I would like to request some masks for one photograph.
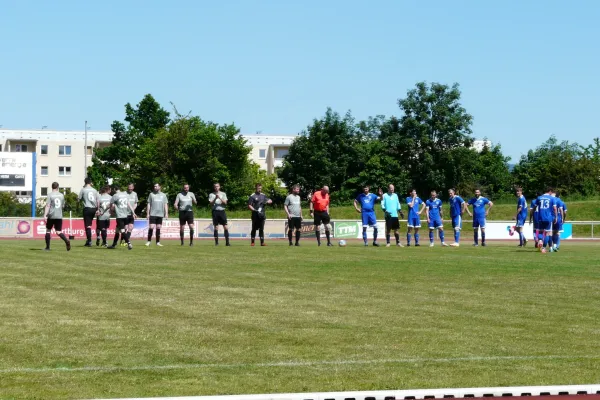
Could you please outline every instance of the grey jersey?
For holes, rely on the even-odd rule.
[[[179,192],[177,196],[176,201],[178,201],[178,207],[179,211],[193,211],[193,202],[197,202],[194,193],[190,192],[186,194],[182,193],[184,192]]]
[[[117,219],[122,218],[128,218],[128,198],[127,193],[123,192],[118,192],[112,196],[111,204],[115,204],[115,214]]]
[[[64,196],[61,192],[53,191],[47,196],[47,204],[51,204],[48,213],[48,219],[63,219],[63,209],[65,202]]]
[[[164,207],[168,202],[167,196],[162,192],[154,193],[154,192],[149,194],[148,203],[150,207],[150,216],[155,217],[165,217]]]
[[[213,210],[217,210],[220,211],[225,210],[225,204],[223,204],[221,200],[223,200],[227,201],[227,196],[225,192],[220,191],[217,193],[220,199],[215,200],[216,196],[216,194],[214,193],[210,193],[209,196],[209,202],[215,201],[212,207]]]
[[[78,196],[78,200],[83,202],[84,208],[97,208],[97,201],[99,196],[97,190],[92,187],[88,187],[86,186],[81,189]]]
[[[288,207],[289,214],[293,217],[301,217],[301,197],[298,195],[293,194],[289,194],[286,198],[284,204],[284,205]]]
[[[108,194],[104,193],[99,198],[99,210],[100,214],[98,217],[99,220],[109,220],[110,218],[110,208],[112,201],[112,196]]]
[[[138,197],[136,192],[132,191],[131,193],[127,193],[129,201],[129,204],[134,211],[136,207],[136,205],[138,202]],[[128,215],[132,215],[132,211],[130,210],[128,210]]]

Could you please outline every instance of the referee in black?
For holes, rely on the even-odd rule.
[[[256,229],[257,231],[258,229],[261,246],[267,246],[264,242],[264,227],[266,219],[265,208],[266,204],[272,204],[272,200],[262,193],[262,186],[260,183],[255,185],[255,193],[250,196],[248,202],[248,207],[251,212],[252,225],[251,232],[251,246],[255,246]]]

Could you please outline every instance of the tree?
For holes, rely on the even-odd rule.
[[[588,196],[596,193],[600,187],[598,172],[598,163],[594,162],[595,147],[593,145],[585,148],[576,143],[570,143],[566,141],[560,142],[552,135],[547,141],[534,150],[530,150],[527,154],[523,156],[513,170],[513,175],[515,182],[523,187],[528,196],[532,196],[538,191],[543,191],[547,185],[566,195],[579,195]]]
[[[396,174],[406,170],[408,180],[419,193],[428,193],[429,190],[452,186],[457,184],[446,176],[447,165],[454,150],[471,147],[473,140],[471,136],[472,118],[460,104],[460,92],[457,83],[451,87],[437,83],[428,85],[424,82],[419,82],[414,89],[408,91],[406,98],[398,100],[398,104],[403,114],[400,119],[392,117],[382,127],[380,138],[383,142],[389,156],[398,161]]]
[[[125,117],[126,125],[119,121],[114,121],[110,126],[114,134],[111,145],[97,150],[94,155],[92,164],[88,170],[88,174],[97,187],[105,185],[111,178],[115,184],[124,185],[133,180],[134,176],[130,168],[135,165],[134,160],[139,160],[139,152],[147,140],[153,139],[158,132],[166,127],[170,121],[168,112],[162,108],[152,95],[148,94],[134,108],[129,102],[125,106]],[[139,182],[136,187],[138,192],[148,192],[151,187],[145,182]]]

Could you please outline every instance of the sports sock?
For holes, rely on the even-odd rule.
[[[560,234],[561,233],[557,234],[555,242],[557,249],[560,245]]]
[[[454,232],[454,239],[456,243],[458,243],[460,239],[460,231],[456,230]]]
[[[61,232],[58,236],[66,243],[68,243],[69,242],[65,234]]]
[[[190,243],[193,243],[194,237],[195,232],[193,228],[190,228],[189,232],[190,238]]]
[[[415,244],[419,244],[420,235],[419,233],[415,233],[414,236],[415,240]]]
[[[317,242],[320,246],[321,243],[320,238],[320,229],[317,227],[315,231],[315,235],[316,235]]]
[[[251,235],[251,243],[255,243],[256,231],[254,230],[252,230]]]
[[[107,231],[106,229],[102,229],[101,232],[102,243],[105,244],[107,243]]]
[[[386,235],[386,243],[389,244],[390,244],[390,240],[391,236],[388,232]]]
[[[327,230],[325,231],[328,244],[331,244],[330,236],[330,232],[331,231]]]
[[[156,230],[156,242],[159,243],[160,241],[160,236],[161,230],[162,229],[158,228]]]
[[[400,237],[399,233],[396,232],[394,235],[395,236],[396,244],[399,244],[400,242]]]
[[[264,231],[263,229],[259,229],[259,235],[261,244],[264,244]]]
[[[429,235],[430,243],[434,243],[434,232],[431,228],[429,231]]]
[[[522,231],[519,231],[519,245],[522,246],[523,244],[524,239],[524,235],[523,235]]]
[[[553,234],[552,239],[554,247],[556,247],[558,243],[559,239],[559,234],[557,233],[555,234]]]
[[[147,241],[150,242],[152,238],[153,234],[153,229],[151,228],[148,229]]]
[[[439,237],[441,242],[444,243],[445,241],[445,232],[443,230],[439,230]]]
[[[50,247],[51,234],[48,231],[45,235],[46,248],[49,249]]]
[[[293,234],[292,229],[288,229],[288,240],[290,245],[293,244]]]
[[[184,243],[184,231],[180,229],[180,240],[182,246]]]
[[[378,228],[376,227],[374,227],[373,232],[373,241],[376,242],[378,237]]]
[[[87,242],[91,242],[92,238],[92,231],[91,227],[86,227],[85,232],[86,230],[86,240]]]
[[[363,227],[362,235],[364,243],[366,244],[367,242],[367,228],[365,227]]]
[[[543,237],[543,246],[544,248],[548,245],[549,241],[549,237],[545,231],[544,230]]]
[[[479,232],[480,231],[476,230],[474,232],[474,243],[477,244],[478,244],[478,240]]]
[[[215,228],[213,233],[215,244],[218,244],[218,230],[219,229]]]
[[[296,230],[295,235],[295,243],[298,244],[301,236],[301,232],[300,230]]]
[[[407,244],[410,245],[411,241],[411,234],[409,233],[407,233],[407,238],[406,236]]]
[[[226,230],[224,230],[224,234],[226,242],[226,244],[229,244],[229,232],[226,228]]]
[[[482,244],[484,244],[486,240],[486,236],[485,231],[483,231],[481,232]]]
[[[116,230],[115,235],[113,242],[113,246],[116,246],[118,242],[120,237],[120,233],[117,231]]]
[[[131,232],[125,231],[127,232],[122,233],[122,237],[124,237],[127,244],[131,244],[130,243]]]

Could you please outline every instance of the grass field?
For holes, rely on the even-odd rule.
[[[564,242],[559,253],[544,255],[530,248],[519,250],[513,244],[492,244],[485,248],[365,248],[355,241],[345,248],[316,247],[313,240],[306,240],[300,248],[289,248],[284,241],[271,241],[266,248],[250,248],[247,241],[234,241],[232,248],[214,247],[210,241],[197,242],[195,247],[180,247],[176,241],[166,241],[164,248],[146,248],[138,241],[132,251],[82,248],[79,241],[69,254],[56,238],[51,252],[45,254],[42,241],[1,241],[0,302],[0,398],[91,398],[419,388],[600,383],[600,265],[597,245]]]

